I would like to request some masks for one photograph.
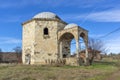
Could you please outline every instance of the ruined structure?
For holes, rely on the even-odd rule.
[[[79,39],[81,36],[84,40],[86,47],[86,58],[87,56],[87,51],[88,35],[88,31],[82,28],[76,24],[68,24],[59,18],[56,14],[49,12],[43,12],[36,15],[30,20],[26,22],[23,23],[23,38],[22,47],[23,51],[22,54],[22,58],[23,64],[47,64],[51,61],[56,61],[65,59],[66,60],[66,64],[75,65],[77,65],[77,58],[79,58]],[[73,59],[74,58],[70,58],[70,43],[72,39],[75,39],[76,41],[76,52],[77,56]]]

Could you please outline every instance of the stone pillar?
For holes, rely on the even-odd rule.
[[[63,56],[62,53],[63,55],[62,48],[63,50],[62,43],[62,42],[60,42],[60,59],[64,58],[63,57]]]
[[[88,48],[86,44],[86,50],[85,53],[87,59],[88,57]]]
[[[85,53],[86,56],[86,60],[88,57],[88,36],[86,35],[84,39],[85,39],[86,51],[86,55]]]
[[[85,39],[86,50],[85,53],[86,58],[85,61],[85,65],[89,65],[88,56],[88,40]]]
[[[88,48],[86,44],[85,56],[85,64],[88,65]]]
[[[79,58],[79,47],[80,49],[79,44],[79,37],[76,41],[76,48],[77,58]]]

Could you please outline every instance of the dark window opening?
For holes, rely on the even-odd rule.
[[[48,35],[48,28],[44,28],[44,35]]]
[[[68,56],[65,54],[63,54],[63,58],[66,58]]]

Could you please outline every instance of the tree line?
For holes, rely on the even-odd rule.
[[[0,49],[0,63],[21,63],[22,61],[22,48],[18,46],[17,45],[14,49],[13,47],[14,52],[3,52],[1,48]]]

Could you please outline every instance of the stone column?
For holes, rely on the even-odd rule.
[[[62,43],[63,42],[60,42],[60,58],[61,60],[63,58],[62,53],[63,55],[62,48],[63,50]]]
[[[88,57],[88,36],[86,35],[84,39],[85,40],[86,50],[86,55],[85,53],[86,56],[86,60]]]
[[[77,58],[79,58],[79,47],[80,49],[79,44],[79,36],[78,39],[76,41],[76,48]]]
[[[86,49],[85,54],[86,58],[85,61],[85,65],[89,65],[88,58],[88,40],[86,38],[85,40]]]
[[[86,57],[87,59],[88,57],[88,48],[86,44],[86,52],[85,50],[86,54],[85,53]]]

